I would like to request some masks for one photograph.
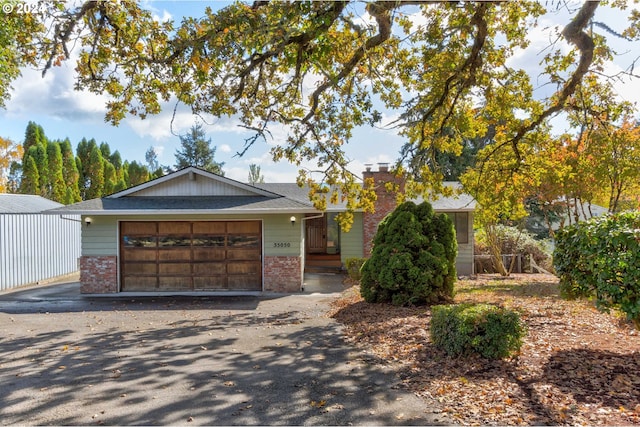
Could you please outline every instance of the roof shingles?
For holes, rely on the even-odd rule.
[[[130,213],[134,212],[143,214],[149,212],[157,213],[162,211],[173,212],[208,212],[212,211],[223,212],[249,213],[258,211],[265,212],[270,211],[274,212],[281,211],[313,211],[311,204],[305,204],[283,197],[273,198],[261,196],[187,196],[185,197],[131,197],[94,199],[51,210],[50,212],[80,213],[84,214],[95,213],[107,214]]]
[[[16,214],[39,213],[46,210],[63,206],[62,204],[47,199],[40,196],[19,194],[0,194],[0,214]]]

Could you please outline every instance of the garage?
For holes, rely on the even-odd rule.
[[[141,291],[262,291],[262,221],[239,221],[120,221],[119,245],[120,249],[120,274],[121,292]]]

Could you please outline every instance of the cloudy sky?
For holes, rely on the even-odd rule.
[[[60,67],[49,71],[43,79],[38,70],[24,70],[22,77],[14,82],[12,96],[5,110],[0,110],[0,136],[19,142],[23,142],[25,129],[29,121],[34,121],[43,127],[48,138],[57,139],[69,138],[74,147],[82,137],[94,138],[99,142],[107,142],[113,151],[118,150],[124,159],[144,162],[144,154],[149,147],[155,147],[160,164],[171,165],[175,163],[174,153],[179,146],[179,138],[174,134],[184,134],[196,120],[185,107],[178,110],[172,126],[173,103],[159,115],[142,120],[138,118],[127,118],[116,128],[104,122],[105,98],[73,90],[73,63],[69,62]],[[295,180],[297,168],[285,162],[273,163],[268,152],[270,146],[284,139],[285,133],[273,128],[273,141],[258,143],[240,159],[234,154],[242,149],[247,134],[232,119],[222,118],[204,126],[216,149],[216,161],[225,162],[224,171],[228,177],[246,182],[250,163],[260,164],[267,182],[290,182]],[[351,167],[352,172],[361,173],[365,163],[394,162],[403,140],[390,130],[364,128],[357,131],[347,149],[348,157],[353,160]],[[566,23],[566,11],[559,11],[545,17],[531,34],[531,47],[525,52],[518,52],[510,65],[527,69],[536,67],[550,40],[549,31],[558,28],[557,23]],[[145,1],[145,7],[150,8],[159,19],[175,19],[179,21],[181,16],[200,16],[207,5],[217,9],[225,5],[220,1]],[[616,72],[640,55],[640,48],[629,42],[616,41],[622,54],[607,71]],[[625,100],[640,101],[640,82],[636,79],[618,83],[618,92]],[[621,14],[599,9],[596,19],[614,28],[620,23]],[[562,127],[562,121],[557,121],[558,127]]]

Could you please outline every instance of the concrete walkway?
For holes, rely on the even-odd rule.
[[[74,283],[0,294],[0,424],[5,425],[130,425],[134,424],[157,425],[177,424],[208,425],[430,425],[448,422],[423,400],[404,390],[392,369],[376,362],[364,349],[355,348],[342,340],[341,325],[326,316],[333,293],[312,292],[314,283],[308,281],[303,294],[265,297],[200,297],[87,298],[80,295]],[[338,289],[339,283],[328,281]]]

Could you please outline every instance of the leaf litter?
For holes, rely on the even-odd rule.
[[[510,359],[493,361],[479,357],[451,358],[431,344],[429,336],[430,311],[429,307],[398,307],[388,304],[367,304],[361,297],[356,283],[333,302],[329,315],[344,325],[345,337],[368,353],[368,362],[392,365],[396,368],[402,385],[428,401],[457,422],[470,425],[640,425],[640,334],[620,314],[599,312],[591,301],[583,300],[566,301],[559,297],[558,280],[554,276],[517,274],[507,278],[494,275],[480,275],[475,279],[460,280],[457,284],[455,302],[487,302],[518,310],[528,330],[521,352]]]

